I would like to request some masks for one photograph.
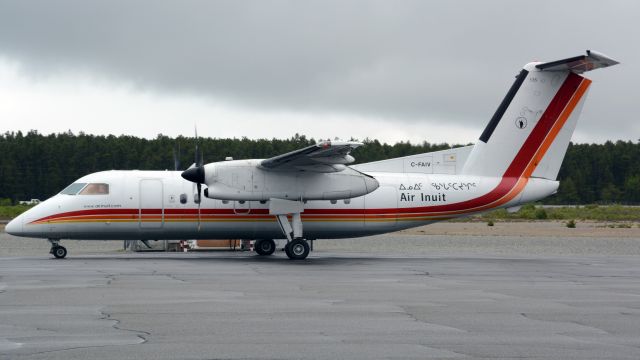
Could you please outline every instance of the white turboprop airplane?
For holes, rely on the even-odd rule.
[[[56,258],[64,258],[68,252],[59,243],[59,239],[111,240],[212,239],[256,239],[255,250],[259,255],[271,255],[276,248],[274,238],[286,238],[285,251],[290,259],[305,259],[310,251],[306,239],[357,237],[391,232],[499,208],[516,208],[524,203],[539,200],[555,193],[559,185],[556,179],[591,81],[580,75],[586,71],[618,64],[615,60],[594,51],[587,51],[586,55],[544,63],[530,63],[524,66],[475,145],[350,166],[354,159],[349,152],[362,144],[354,142],[325,142],[265,160],[234,160],[203,164],[199,160],[186,171],[103,171],[82,177],[56,195],[19,216],[6,226],[6,233],[19,236],[47,238],[52,243],[51,252]],[[203,198],[200,194],[202,184],[206,185]]]

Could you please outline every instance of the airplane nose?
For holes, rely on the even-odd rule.
[[[5,227],[5,232],[11,235],[18,236],[22,235],[23,229],[23,221],[21,216],[18,216],[18,217],[9,222]]]

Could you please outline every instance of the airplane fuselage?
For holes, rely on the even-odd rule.
[[[135,171],[108,171],[91,174],[79,179],[76,183],[97,184],[108,184],[109,194],[81,195],[58,194],[23,214],[13,222],[13,231],[25,236],[61,239],[108,240],[215,239],[263,239],[284,238],[274,216],[269,214],[269,201],[234,201],[216,200],[203,197],[199,211],[195,196],[196,192],[194,184],[181,178],[179,171]],[[315,200],[305,202],[302,217],[305,237],[309,239],[344,238],[386,233],[462,216],[470,215],[501,207],[513,207],[525,202],[538,200],[556,192],[558,181],[531,178],[527,179],[435,174],[388,173],[370,173],[380,184],[379,188],[366,195],[345,200]]]

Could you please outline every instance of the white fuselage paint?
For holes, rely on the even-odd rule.
[[[56,195],[21,215],[12,222],[13,231],[20,232],[21,236],[61,239],[103,240],[166,239],[241,239],[284,238],[274,216],[268,215],[268,202],[252,201],[225,201],[202,198],[200,214],[200,226],[198,227],[198,204],[194,202],[195,185],[181,178],[179,171],[108,171],[91,174],[81,178],[78,182],[110,184],[109,195]],[[469,215],[500,207],[512,207],[549,196],[557,190],[558,181],[530,178],[522,190],[515,195],[482,206],[468,204],[495,192],[503,179],[496,177],[432,174],[388,173],[368,173],[379,181],[379,188],[364,196],[338,201],[321,200],[305,202],[302,216],[305,239],[344,238],[386,233],[427,224],[444,219]],[[455,206],[455,211],[434,212],[432,206]],[[184,204],[179,201],[183,193],[188,200]]]

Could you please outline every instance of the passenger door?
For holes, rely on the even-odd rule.
[[[161,179],[141,179],[139,185],[139,191],[140,195],[139,200],[139,227],[142,229],[154,229],[162,228],[164,224],[164,211],[163,200],[164,196],[163,191],[163,184]]]

